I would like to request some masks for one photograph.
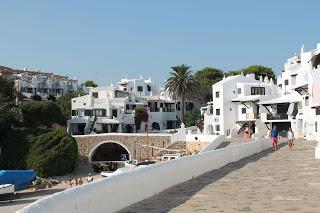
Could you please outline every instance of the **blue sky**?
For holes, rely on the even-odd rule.
[[[226,70],[236,70],[254,64],[260,64],[272,67],[277,74],[283,69],[283,64],[287,58],[300,51],[301,43],[305,44],[305,50],[313,49],[320,40],[320,29],[318,25],[318,17],[320,5],[320,1],[276,0],[261,1],[255,0],[226,0],[222,1],[206,0],[168,0],[154,1],[148,0],[106,1],[95,1],[33,0],[23,1],[5,0],[1,2],[0,25],[0,65],[18,68],[26,67],[31,70],[52,71],[59,74],[67,74],[71,77],[77,77],[81,81],[92,79],[100,85],[104,85],[117,81],[126,74],[130,77],[137,77],[141,74],[147,78],[151,77],[158,83],[162,83],[169,75],[170,67],[184,63],[191,66],[194,71],[206,66],[212,66]]]

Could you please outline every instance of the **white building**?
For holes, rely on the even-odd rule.
[[[266,79],[258,81],[252,76],[245,76],[239,75],[226,78],[212,86],[213,92],[213,101],[207,104],[209,105],[201,109],[204,114],[204,134],[223,134],[232,137],[239,137],[244,130],[242,127],[249,125],[255,134],[254,137],[266,135],[268,131],[275,126],[281,131],[285,131],[291,126],[297,137],[303,137],[307,139],[314,139],[320,136],[319,130],[320,118],[320,70],[318,67],[320,63],[320,44],[318,44],[316,49],[305,53],[302,46],[300,55],[289,58],[285,65],[285,69],[277,79],[277,86],[274,85],[273,80]]]
[[[308,52],[304,52],[304,46],[302,45],[301,49],[300,54],[288,59],[284,66],[285,69],[278,78],[278,85],[282,92],[286,93],[294,91],[298,92],[300,95],[300,100],[297,105],[297,111],[296,120],[292,121],[291,124],[292,127],[299,137],[304,137],[307,139],[314,139],[320,137],[320,131],[319,127],[320,123],[320,70],[319,66],[320,62],[320,44],[317,44],[317,48]]]
[[[177,127],[178,113],[180,111],[178,103],[169,98],[165,90],[158,88],[151,79],[144,79],[141,77],[138,79],[132,79],[124,78],[115,86],[91,88],[88,95],[83,96],[72,99],[72,118],[68,122],[68,130],[73,134],[89,134],[93,131],[98,133],[117,132],[125,132],[129,133],[134,132],[141,127],[135,127],[134,112],[137,106],[142,106],[147,108],[149,116],[148,124],[150,132],[158,132],[165,129],[172,129]]]
[[[50,96],[59,97],[69,92],[78,91],[78,81],[75,79],[70,79],[66,76],[63,76],[51,73],[47,73],[38,71],[28,71],[26,68],[22,70],[16,69],[0,66],[0,76],[14,81],[17,91],[27,98],[31,98],[33,96],[39,95],[42,99],[46,99]]]
[[[257,80],[253,74],[250,74],[245,76],[241,75],[227,77],[212,86],[213,96],[213,101],[209,102],[207,106],[202,108],[202,113],[204,116],[204,134],[213,134],[226,135],[232,137],[240,137],[243,133],[243,131],[246,126],[250,126],[252,130],[257,136],[261,131],[266,129],[259,119],[260,112],[260,108],[257,104],[258,101],[277,94],[278,90],[277,86],[274,84],[273,80],[269,80],[268,78]]]

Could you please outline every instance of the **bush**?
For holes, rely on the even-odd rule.
[[[39,177],[43,177],[63,175],[67,174],[73,171],[75,167],[78,156],[78,150],[76,140],[67,133],[61,130],[56,129],[49,132],[41,135],[37,137],[28,154],[26,162],[29,169],[34,169]]]
[[[0,139],[1,154],[0,157],[0,169],[26,169],[26,165],[25,160],[30,148],[34,144],[35,138],[41,134],[48,132],[48,130],[43,130],[31,129],[26,131],[22,131],[18,130],[8,129],[2,136]]]
[[[51,124],[57,123],[61,125],[65,125],[66,120],[64,118],[59,107],[56,103],[52,102],[35,102],[31,101],[33,102],[28,102],[24,103],[21,105],[21,109],[23,116],[23,123],[24,127],[32,128],[45,127],[49,128],[53,125]]]

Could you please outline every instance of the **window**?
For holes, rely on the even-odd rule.
[[[98,92],[93,92],[92,95],[94,98],[98,98]]]
[[[265,88],[263,87],[251,87],[251,95],[265,95]]]
[[[112,111],[112,115],[113,117],[117,117],[117,109],[113,109]]]
[[[241,111],[242,109],[242,114],[246,114],[246,108],[242,108]]]
[[[220,109],[216,109],[216,116],[219,116],[220,114]]]
[[[237,90],[239,95],[240,93],[241,95],[242,90],[241,92],[241,88],[238,88]]]
[[[289,83],[288,79],[286,80],[284,80],[284,85],[289,85]]]
[[[149,85],[147,85],[147,91],[151,91],[151,86]]]
[[[77,110],[77,115],[80,116],[84,116],[84,112],[86,111],[83,110]]]
[[[216,125],[215,127],[216,131],[220,131],[220,125]]]
[[[216,98],[219,98],[219,91],[218,91],[214,94],[216,94]]]
[[[76,116],[76,110],[72,110],[72,116]]]
[[[305,98],[305,106],[309,106],[309,97],[307,95]]]
[[[213,115],[213,109],[214,108],[210,107],[210,114]]]
[[[160,103],[160,108],[163,108],[163,103]]]
[[[84,113],[85,116],[92,116],[92,111],[90,110],[85,110]]]
[[[291,76],[291,84],[294,85],[296,84],[296,74],[295,76]]]
[[[320,115],[320,107],[317,107],[315,110],[315,114],[318,115]]]
[[[317,122],[315,122],[315,132],[318,132]]]
[[[137,89],[138,92],[142,92],[143,90],[143,86],[138,86]]]

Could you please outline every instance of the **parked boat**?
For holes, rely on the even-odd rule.
[[[36,177],[34,170],[0,170],[0,183],[1,185],[6,184],[13,184],[14,186],[14,191],[18,191],[26,189],[27,187],[31,185],[32,181],[33,181],[37,178]]]
[[[4,201],[13,200],[14,198],[14,185],[12,184],[4,184],[0,185],[0,201]]]

